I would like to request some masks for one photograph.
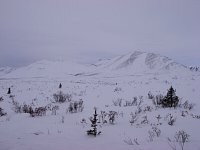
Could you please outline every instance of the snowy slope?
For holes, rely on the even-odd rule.
[[[84,76],[94,76],[98,75],[98,77],[103,77],[108,76],[106,77],[126,76],[140,74],[161,74],[170,73],[174,75],[183,76],[189,76],[193,73],[189,68],[170,59],[166,57],[158,55],[158,54],[135,51],[135,52],[120,56],[107,60],[102,60],[92,65],[84,65],[73,62],[61,61],[49,61],[45,60],[36,62],[28,66],[19,68],[15,70],[8,70],[5,74],[5,71],[0,75],[6,78],[21,78],[26,77],[30,78],[47,77],[66,77],[67,75]]]
[[[90,67],[72,62],[62,61],[52,61],[42,60],[29,65],[29,66],[19,68],[9,73],[2,77],[9,78],[35,78],[54,77],[65,77],[69,75],[73,75],[82,72],[88,72]]]
[[[95,71],[91,72],[91,74],[102,74],[100,73],[112,75],[110,74],[130,75],[140,73],[164,73],[177,72],[177,73],[181,72],[190,73],[189,69],[185,66],[178,63],[166,57],[158,55],[158,54],[135,51],[135,52],[120,56],[114,58],[109,60],[102,60],[93,65],[96,66]]]
[[[174,136],[178,131],[183,130],[190,135],[189,140],[185,145],[183,149],[192,150],[200,150],[200,134],[199,130],[200,118],[200,85],[200,77],[199,73],[190,71],[182,65],[162,56],[140,52],[134,52],[134,53],[114,58],[115,59],[100,61],[92,66],[87,67],[73,63],[44,61],[37,62],[26,67],[20,68],[10,73],[0,80],[0,98],[1,96],[0,106],[7,115],[0,117],[0,150],[28,150],[42,150],[46,149],[51,150],[80,150],[84,149],[91,150],[98,150],[102,149],[107,150],[119,150],[123,149],[130,150],[173,150],[171,146],[176,146],[176,150],[181,150],[179,143],[175,141]],[[190,110],[182,107],[176,108],[160,108],[156,107],[148,96],[149,90],[155,96],[160,94],[165,95],[171,85],[176,89],[176,93],[182,103],[188,99],[189,103],[195,104],[194,108]],[[109,124],[108,115],[105,118],[108,123],[98,123],[98,130],[102,131],[101,135],[94,137],[86,135],[86,131],[91,128],[90,118],[94,112],[95,106],[99,115],[103,110],[107,113],[115,110],[118,114],[113,124]],[[72,96],[72,102],[83,99],[84,108],[82,112],[70,113],[67,110],[70,102],[59,103],[55,102],[53,94],[59,91]],[[33,117],[26,113],[16,113],[13,102],[22,105],[31,105],[33,108],[49,106],[46,115]],[[138,112],[139,108],[142,110],[137,116],[137,120],[131,125],[131,114]],[[172,126],[168,124],[170,114],[175,118],[175,122]],[[126,106],[127,102],[131,102],[137,97],[137,104],[130,106]],[[57,114],[53,114],[52,107],[58,106]],[[156,129],[161,132],[158,137],[153,130]],[[114,104],[121,99],[121,106]],[[7,94],[8,88],[11,88],[11,95]],[[173,141],[169,145],[168,137]],[[146,117],[148,122],[142,123]],[[60,83],[62,83],[62,88],[58,88]],[[157,120],[158,114],[162,119]],[[82,122],[83,117],[86,121]]]
[[[14,68],[8,67],[1,67],[0,70],[0,77],[5,75],[15,70]]]

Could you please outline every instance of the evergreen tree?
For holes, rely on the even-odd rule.
[[[60,90],[62,88],[62,84],[60,82],[59,86]]]
[[[171,86],[167,93],[167,95],[162,99],[161,103],[162,107],[174,107],[175,108],[178,104],[179,100],[178,95],[177,97],[175,92],[177,92],[172,88],[174,87]]]
[[[11,94],[11,89],[9,87],[8,90],[7,94]]]
[[[95,117],[91,118],[90,117],[91,125],[91,126],[93,129],[87,131],[87,134],[90,135],[94,135],[95,136],[101,133],[102,132],[97,132],[97,119],[98,121],[97,116],[96,108],[95,107],[95,112],[93,116]]]

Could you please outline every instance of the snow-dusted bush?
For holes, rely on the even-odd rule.
[[[134,97],[133,100],[126,100],[124,105],[125,107],[128,106],[137,106],[137,97]]]
[[[58,92],[54,94],[53,93],[53,97],[55,101],[56,102],[63,103],[67,101],[68,102],[70,102],[72,99],[72,95],[70,94],[65,94],[61,91]]]
[[[161,104],[161,102],[164,97],[162,94],[159,94],[155,96],[152,98],[152,103],[157,107],[159,107]]]
[[[160,137],[161,133],[161,130],[159,129],[155,126],[153,127],[152,128],[152,129],[148,131],[148,133],[149,141],[152,142],[153,141],[155,137]]]
[[[79,101],[70,102],[69,106],[68,107],[67,112],[73,113],[82,112],[84,108],[83,101],[81,98]]]
[[[156,118],[158,122],[157,126],[158,125],[162,125],[162,123],[160,123],[160,121],[162,118],[160,115],[160,113],[157,117],[156,115]]]
[[[150,106],[145,106],[147,107],[144,107],[143,111],[146,112],[150,112],[154,109]]]
[[[138,139],[136,138],[133,139],[133,140],[130,138],[128,138],[122,141],[125,141],[123,142],[129,145],[139,145]]]
[[[3,109],[0,107],[0,117],[3,116],[4,116],[8,113],[5,113]]]
[[[121,108],[122,102],[122,98],[118,98],[117,100],[113,101],[113,105],[116,106],[120,106]]]
[[[181,116],[184,117],[189,114],[188,113],[187,111],[186,111],[181,111]]]
[[[195,104],[193,103],[189,103],[189,101],[185,101],[181,106],[182,107],[185,109],[192,110],[194,108]]]
[[[154,97],[154,96],[151,92],[150,90],[148,93],[148,99],[153,99]]]
[[[32,107],[32,106],[25,104],[25,103],[22,105],[19,103],[13,100],[12,103],[14,107],[13,108],[16,113],[27,113],[32,114],[34,111]]]
[[[144,101],[143,100],[143,96],[139,96],[138,106],[142,106],[141,105]]]
[[[155,126],[153,127],[152,128],[152,129],[156,136],[159,137],[161,134],[161,130]]]
[[[138,106],[135,112],[135,114],[139,114],[142,113],[142,107],[140,106]]]
[[[191,114],[192,117],[196,119],[200,119],[200,115]]]
[[[0,102],[4,100],[3,97],[0,97]]]
[[[176,120],[176,118],[172,115],[170,114],[167,116],[168,120],[168,125],[169,125],[173,126]]]
[[[131,120],[129,121],[131,124],[132,125],[136,122],[138,118],[137,114],[132,113],[130,114],[131,116]]]
[[[143,119],[141,122],[141,124],[148,124],[149,122],[146,115],[142,117]]]
[[[20,106],[22,107],[21,108],[20,112],[23,113],[27,113],[32,114],[33,113],[33,109],[32,106],[24,104]]]
[[[39,108],[34,108],[36,109],[32,112],[31,112],[30,116],[31,114],[31,117],[39,116],[43,116],[46,115],[46,108],[44,107],[37,107]]]
[[[106,116],[109,114],[104,111],[101,111],[100,115],[99,116],[99,122],[102,122],[103,124],[107,123]]]
[[[56,105],[51,108],[52,114],[53,115],[57,115],[57,110],[59,110],[59,106]]]
[[[186,132],[182,130],[183,131],[178,131],[175,136],[176,142],[178,142],[182,150],[183,150],[185,143],[189,141],[189,137],[190,135],[186,133]]]
[[[13,108],[16,113],[22,113],[22,106],[19,104],[20,103],[14,100],[12,100],[12,103],[14,107]]]
[[[191,136],[184,131],[182,130],[177,132],[176,133],[174,137],[174,139],[172,139],[168,138],[168,143],[172,150],[176,150],[177,148],[176,143],[178,143],[181,148],[181,150],[183,150],[185,145],[185,143],[189,142],[189,137]]]
[[[64,123],[65,121],[65,119],[63,115],[61,118],[61,123]]]
[[[118,92],[122,91],[122,88],[118,87],[117,86],[114,90],[114,92]]]
[[[114,124],[114,123],[116,119],[116,116],[119,114],[115,111],[109,111],[108,115],[109,121],[110,124]]]
[[[153,142],[154,139],[156,135],[155,134],[152,130],[149,130],[148,133],[149,141],[152,142]]]

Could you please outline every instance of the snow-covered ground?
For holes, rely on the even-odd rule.
[[[57,62],[41,61],[25,67],[17,69],[1,77],[0,82],[0,96],[4,100],[0,102],[0,106],[7,115],[0,117],[0,150],[42,150],[46,149],[51,150],[76,150],[89,149],[96,150],[103,149],[108,150],[112,149],[119,150],[123,149],[148,150],[169,150],[176,146],[177,150],[181,149],[179,143],[175,142],[174,135],[179,131],[183,130],[190,135],[189,140],[185,145],[183,149],[192,150],[200,150],[200,133],[199,129],[200,121],[197,117],[200,116],[200,74],[197,72],[192,72],[186,67],[175,62],[165,57],[154,54],[135,52],[134,53],[122,56],[109,60],[103,60],[91,66],[76,65],[68,62]],[[182,103],[187,100],[195,105],[192,110],[181,108],[164,108],[156,108],[148,96],[149,90],[153,95],[166,94],[171,85],[173,86]],[[110,124],[107,117],[105,119],[109,122],[104,124],[102,122],[98,123],[98,130],[102,132],[98,137],[88,136],[86,131],[92,127],[89,119],[94,113],[95,106],[99,115],[102,111],[109,113],[109,111],[117,111],[117,115],[114,124]],[[13,101],[17,102],[21,105],[26,104],[35,107],[60,106],[55,116],[49,108],[45,115],[32,117],[26,113],[15,113],[14,108]],[[72,95],[72,101],[76,101],[83,100],[84,108],[82,112],[72,113],[67,112],[70,102],[56,103],[54,99],[53,94],[59,91]],[[130,124],[131,114],[137,112],[140,107],[142,111],[137,115],[137,119],[134,124]],[[137,104],[130,106],[125,106],[127,101],[132,101],[137,98]],[[176,120],[172,126],[167,123],[171,114]],[[115,106],[113,102],[119,102],[121,98],[122,106]],[[158,137],[153,130],[161,131]],[[11,94],[7,94],[9,86],[11,89]],[[156,118],[159,114],[161,118],[159,122]],[[62,88],[58,89],[61,82]],[[172,140],[171,144],[167,138]],[[185,116],[181,116],[184,111]],[[81,121],[85,118],[86,122]],[[145,122],[145,115],[147,119]]]

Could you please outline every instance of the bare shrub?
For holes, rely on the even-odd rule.
[[[167,138],[168,142],[168,144],[172,150],[176,150],[176,145],[175,141],[171,140],[168,136],[168,140]]]
[[[144,116],[143,117],[143,121],[142,119],[141,124],[148,124],[149,122],[146,115]]]
[[[21,105],[19,104],[20,103],[14,100],[12,100],[12,103],[14,107],[13,108],[16,113],[21,113],[22,112],[21,109]]]
[[[52,115],[57,115],[57,110],[59,110],[59,106],[56,105],[52,107],[51,112],[52,110]]]
[[[168,117],[168,124],[172,126],[173,126],[176,120],[176,119],[173,115],[169,114]]]
[[[121,108],[122,102],[122,98],[118,98],[117,100],[113,101],[114,106],[120,106]]]
[[[186,132],[182,130],[183,131],[179,131],[175,134],[175,138],[176,142],[178,142],[182,150],[184,149],[184,147],[185,143],[189,141],[189,137],[190,135],[186,133]]]
[[[168,143],[172,150],[176,150],[177,148],[176,147],[176,143],[178,143],[182,150],[184,149],[185,143],[189,142],[189,137],[191,136],[184,131],[182,130],[177,132],[176,133],[173,140],[169,138],[168,139]]]
[[[159,137],[161,134],[161,130],[160,129],[156,127],[152,127],[152,129],[156,136]]]
[[[122,141],[125,141],[123,142],[129,145],[136,145],[134,144],[139,145],[139,143],[137,139],[138,138],[134,138],[134,140],[130,139],[132,138],[128,138]]]
[[[154,109],[150,106],[146,106],[143,111],[146,112],[150,112]]]
[[[133,113],[129,114],[131,115],[131,119],[130,122],[132,126],[135,122],[136,122],[138,118],[136,114]]]
[[[162,118],[160,115],[160,113],[157,117],[156,115],[157,122],[158,120],[158,125],[161,125],[163,123],[160,123],[160,121]]]
[[[69,102],[73,99],[72,98],[71,94],[65,94],[61,91],[60,91],[57,93],[53,94],[53,99],[54,97],[55,102],[63,103],[67,101]]]
[[[153,142],[153,141],[155,137],[155,133],[153,131],[149,130],[148,133],[149,141],[152,142]]]
[[[192,117],[196,119],[200,119],[200,115],[197,115],[191,114]]]
[[[82,112],[84,108],[83,104],[83,100],[81,99],[78,101],[70,102],[69,106],[67,110],[68,112],[73,113]]]
[[[63,115],[61,118],[61,123],[64,123],[65,121],[65,119]]]
[[[182,105],[183,108],[185,109],[192,110],[194,108],[195,104],[193,103],[189,103],[189,101],[185,101]]]
[[[46,108],[44,107],[37,107],[39,108],[35,108],[35,110],[30,114],[32,118],[33,117],[38,116],[42,116],[46,115]]]
[[[124,142],[125,143],[129,145],[134,145],[134,144],[131,138],[130,138],[123,140]]]
[[[122,91],[122,88],[120,87],[116,87],[114,90],[114,92],[118,92]]]
[[[0,107],[0,117],[3,116],[4,116],[8,113],[5,113],[3,109]]]
[[[141,105],[143,102],[143,96],[139,96],[139,99],[138,106],[142,106]]]
[[[114,124],[116,117],[118,114],[116,111],[109,111],[108,115],[109,121],[110,124]]]
[[[161,105],[162,101],[162,99],[165,97],[161,94],[160,94],[156,95],[156,96],[152,98],[152,103],[157,107],[159,107]]]
[[[181,111],[181,116],[184,117],[189,114],[188,113],[187,111],[186,111]]]
[[[0,97],[0,102],[4,100],[3,97]]]
[[[154,96],[151,92],[150,90],[148,93],[148,99],[153,99],[154,97]]]
[[[109,113],[104,112],[106,111],[101,111],[100,115],[99,116],[99,122],[102,122],[103,124],[107,123],[106,119],[105,119],[108,114]]]

